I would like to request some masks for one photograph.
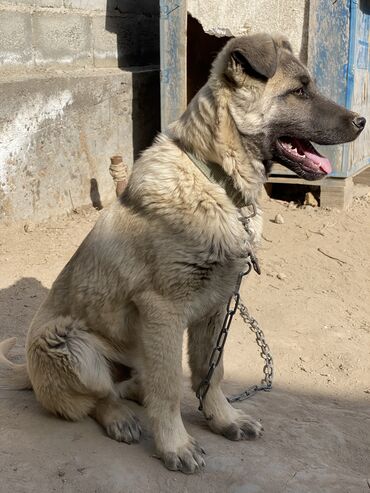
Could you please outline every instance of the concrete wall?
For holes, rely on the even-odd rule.
[[[128,164],[132,164],[134,156],[144,147],[148,145],[159,126],[159,15],[157,2],[148,0],[16,0],[5,2],[0,0],[0,220],[21,220],[31,218],[36,221],[91,202],[107,204],[114,196],[114,189],[108,169],[110,156],[121,153]]]
[[[309,0],[250,0],[246,1],[236,0],[188,0],[188,13],[200,22],[204,30],[208,34],[220,37],[227,36],[237,36],[249,34],[256,32],[283,33],[289,38],[296,53],[306,60],[308,28]]]
[[[103,205],[113,199],[114,193],[108,169],[110,155],[122,154],[128,164],[132,164],[134,156],[144,147],[148,145],[159,126],[159,0],[7,0],[0,0],[0,220],[41,219],[90,202],[98,196]],[[246,34],[257,31],[284,32],[290,39],[296,52],[305,60],[307,55],[307,29],[309,0],[257,0],[245,2],[238,0],[188,0],[188,12],[199,21],[205,32],[219,37]]]

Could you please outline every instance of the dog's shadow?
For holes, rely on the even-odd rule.
[[[0,340],[13,336],[17,337],[17,346],[24,346],[24,342],[27,331],[31,321],[38,308],[46,297],[49,291],[38,279],[31,277],[24,277],[17,281],[9,287],[0,290]]]

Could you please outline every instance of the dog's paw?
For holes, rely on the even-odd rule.
[[[191,439],[187,445],[178,448],[176,452],[165,452],[160,455],[166,467],[172,471],[179,471],[188,474],[196,473],[205,467],[205,461],[203,457],[206,453],[195,440]]]
[[[106,432],[109,437],[120,442],[124,442],[128,444],[135,443],[139,442],[141,435],[141,427],[138,418],[134,415],[132,415],[127,417],[113,421],[106,426]]]
[[[263,429],[262,425],[260,422],[245,414],[241,414],[236,420],[227,426],[222,430],[222,435],[226,437],[227,439],[235,441],[242,440],[251,440],[256,439],[262,435]]]

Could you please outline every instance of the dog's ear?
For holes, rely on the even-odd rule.
[[[293,53],[293,50],[291,45],[289,41],[284,35],[280,34],[274,34],[273,37],[275,44],[278,48],[282,48],[287,50]]]
[[[270,78],[275,74],[277,67],[277,48],[273,39],[270,35],[261,33],[246,37],[236,38],[230,43],[230,58],[229,69],[238,71],[242,70],[247,75],[259,79],[265,80]]]

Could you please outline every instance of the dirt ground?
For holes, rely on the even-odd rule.
[[[130,403],[146,426],[141,444],[129,446],[109,439],[92,419],[78,423],[69,423],[51,416],[38,405],[32,392],[3,391],[0,396],[0,491],[6,493],[119,493],[166,492],[295,493],[364,493],[370,491],[370,231],[369,225],[370,197],[369,188],[357,186],[353,207],[347,212],[298,207],[283,201],[264,198],[265,222],[264,236],[259,254],[263,275],[252,274],[244,281],[242,292],[244,300],[263,328],[273,354],[276,372],[273,392],[260,394],[237,405],[262,421],[265,429],[264,437],[254,442],[231,442],[209,431],[189,387],[188,371],[185,363],[183,414],[187,428],[197,438],[207,451],[205,472],[192,476],[168,472],[155,457],[152,438],[142,407]],[[92,209],[36,225],[0,226],[0,339],[17,334],[18,344],[14,352],[15,359],[22,359],[22,349],[28,324],[58,273],[96,221],[99,213]],[[226,351],[224,392],[231,394],[261,380],[262,365],[253,335],[238,319],[232,327]],[[272,221],[279,212],[285,223],[277,224]]]

